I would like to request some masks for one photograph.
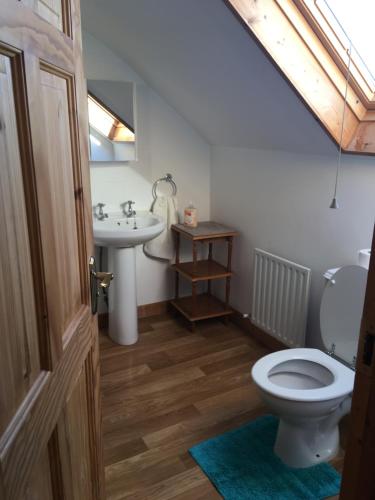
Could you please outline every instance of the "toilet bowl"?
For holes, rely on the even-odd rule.
[[[279,416],[280,420],[274,451],[285,464],[292,467],[308,467],[332,458],[337,454],[339,446],[339,433],[338,424],[341,418],[350,411],[352,390],[354,385],[354,371],[350,366],[355,360],[367,278],[367,270],[359,266],[345,266],[330,273],[322,298],[320,312],[320,321],[322,338],[329,355],[319,349],[307,348],[297,348],[287,349],[266,355],[255,363],[252,369],[252,378],[259,390],[262,398],[273,413]]]

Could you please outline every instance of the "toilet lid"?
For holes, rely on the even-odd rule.
[[[335,356],[348,363],[352,362],[357,353],[357,348],[364,302],[367,278],[367,269],[356,265],[341,267],[327,284],[323,293],[320,311],[320,322],[322,338],[327,351],[331,350],[332,344],[335,344]]]

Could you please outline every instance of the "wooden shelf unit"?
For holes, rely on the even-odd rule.
[[[233,312],[231,308],[221,301],[212,295],[205,293],[196,295],[196,305],[194,305],[194,300],[193,296],[184,297],[172,300],[171,304],[185,316],[190,321],[196,321],[204,319],[229,315]]]
[[[197,228],[190,228],[181,224],[172,225],[172,230],[176,243],[176,262],[171,266],[175,273],[175,298],[171,301],[171,305],[189,320],[193,330],[196,321],[217,317],[227,317],[233,312],[229,305],[230,285],[232,275],[231,266],[233,239],[238,233],[234,230],[226,226],[209,221],[199,223]],[[225,266],[213,260],[213,244],[218,241],[227,241],[227,265]],[[180,244],[181,236],[192,241],[192,254],[193,258],[191,262],[180,262]],[[226,282],[224,303],[211,294],[211,281],[224,278]],[[180,276],[190,281],[192,286],[192,294],[187,297],[179,298],[179,282]],[[197,260],[197,243],[208,243],[208,258],[203,260]],[[201,281],[207,281],[207,293],[197,294],[197,284]]]
[[[229,277],[233,274],[230,270],[229,272],[226,267],[212,260],[201,260],[196,262],[195,266],[193,262],[186,262],[172,265],[172,269],[191,281],[196,281],[209,280]]]

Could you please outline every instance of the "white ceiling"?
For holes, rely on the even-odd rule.
[[[83,28],[103,42],[126,61],[211,144],[238,147],[281,150],[322,154],[335,152],[335,147],[329,138],[287,83],[221,0],[81,0]]]

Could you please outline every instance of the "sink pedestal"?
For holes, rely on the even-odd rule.
[[[130,247],[126,248],[108,248],[108,267],[114,274],[114,278],[109,289],[109,336],[115,342],[122,345],[130,345],[136,343],[138,339],[137,301],[135,247]]]
[[[143,244],[160,235],[165,228],[165,222],[159,217],[149,212],[143,213],[138,213],[136,217],[126,217],[122,214],[113,212],[102,220],[95,218],[93,226],[95,243],[108,248],[108,268],[115,276],[108,291],[109,305],[109,335],[114,342],[123,345],[130,345],[136,343],[138,339],[136,278],[136,270],[135,247]]]

